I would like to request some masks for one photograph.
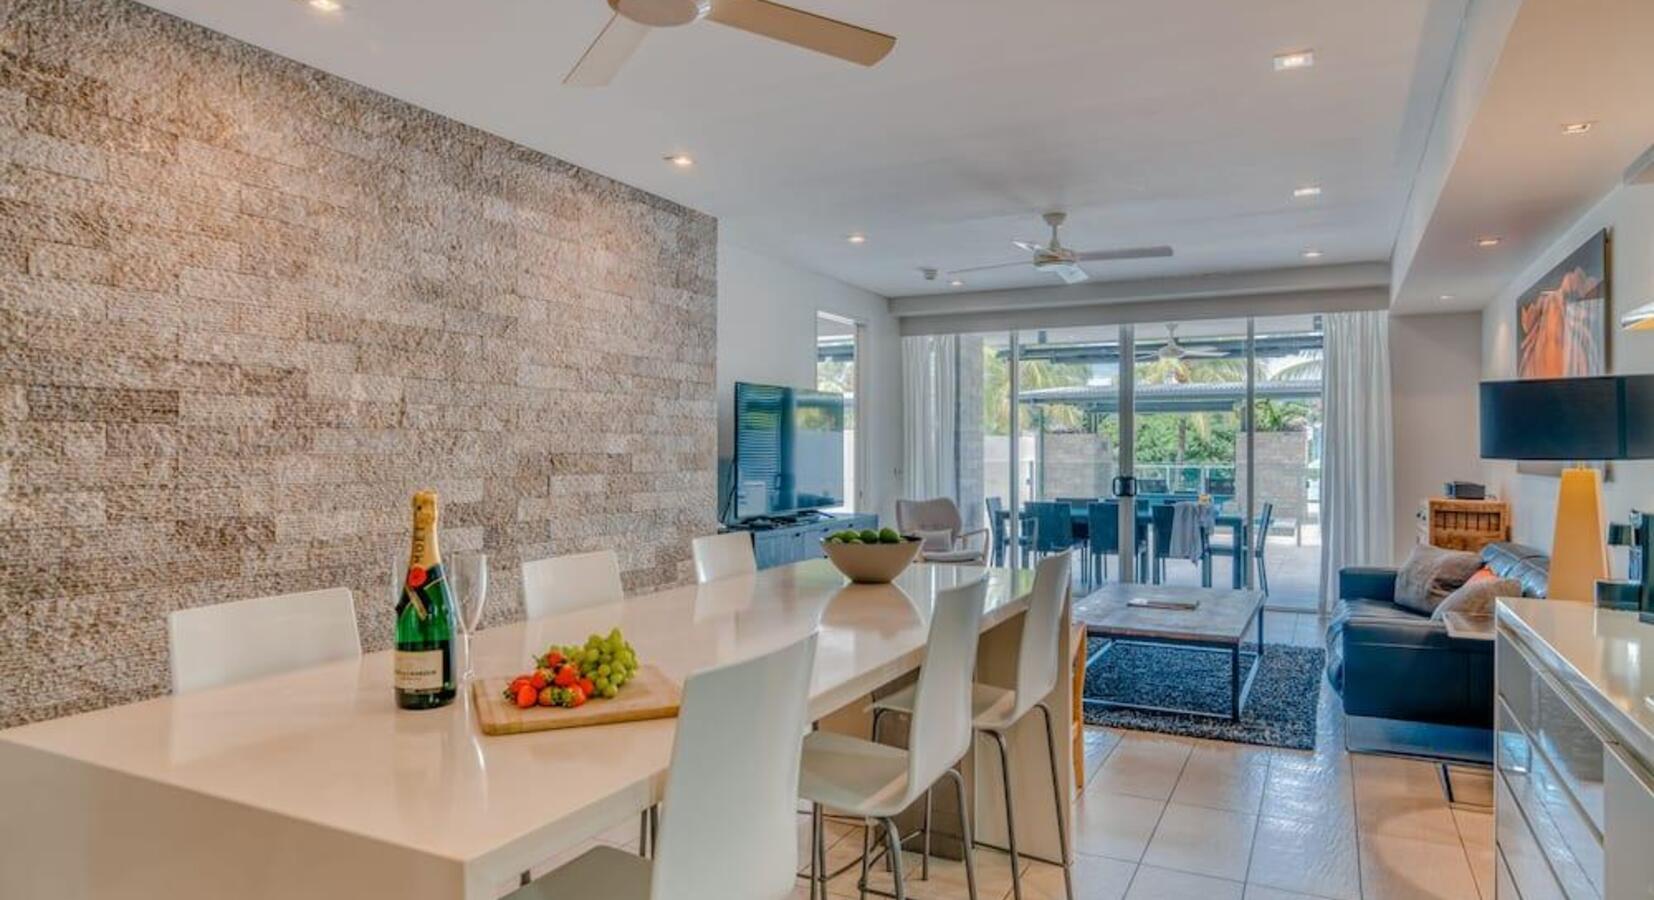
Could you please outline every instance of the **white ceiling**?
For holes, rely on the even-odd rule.
[[[1013,237],[1044,239],[1038,212],[1058,206],[1071,212],[1064,243],[1082,250],[1155,243],[1175,245],[1172,259],[1089,264],[1097,279],[1121,279],[1388,259],[1467,0],[1243,0],[799,0],[799,6],[899,36],[885,63],[867,70],[708,23],[653,33],[611,87],[566,89],[559,80],[609,16],[604,0],[348,0],[341,15],[320,14],[298,0],[150,0],[150,5],[713,214],[742,243],[890,297],[948,288],[921,280],[920,266],[959,267],[1014,260]],[[970,277],[971,290],[1044,285],[1053,277],[1018,269]],[[1312,70],[1275,74],[1272,55],[1309,46],[1317,53]],[[1293,200],[1292,187],[1310,181],[1325,186],[1319,200]],[[661,160],[669,152],[690,152],[699,165],[679,171]],[[1317,264],[1300,259],[1307,246],[1326,252]],[[864,246],[843,241],[852,230],[870,235]]]
[[[1619,182],[1626,168],[1654,142],[1654,67],[1649,54],[1650,37],[1654,35],[1654,4],[1646,0],[1525,0],[1504,38],[1476,105],[1464,111],[1463,140],[1450,158],[1444,158],[1445,174],[1439,196],[1419,199],[1429,207],[1414,256],[1397,258],[1405,267],[1393,276],[1393,309],[1404,314],[1479,310],[1502,291],[1581,216]],[[1563,135],[1562,123],[1595,121],[1587,135]],[[1476,246],[1480,236],[1499,236],[1502,242],[1490,249]]]

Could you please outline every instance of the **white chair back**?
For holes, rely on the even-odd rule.
[[[905,804],[919,797],[970,749],[973,728],[972,707],[973,682],[982,614],[989,583],[981,577],[965,585],[937,592],[924,658],[916,688],[909,732],[909,771]]]
[[[360,656],[361,648],[352,594],[348,588],[339,587],[309,592],[264,597],[176,611],[167,616],[173,692],[179,694]]]
[[[808,690],[815,657],[816,637],[812,635],[766,655],[691,676],[685,684],[663,807],[651,886],[651,900],[782,900],[793,895],[798,856],[796,818],[801,743],[808,726]]]
[[[1064,552],[1047,557],[1038,564],[1021,635],[1015,687],[1016,705],[1013,720],[1018,719],[1048,694],[1055,685],[1060,668],[1058,651],[1062,612],[1069,595],[1072,553]]]
[[[622,600],[624,595],[617,556],[611,549],[524,562],[522,566],[523,598],[526,619],[540,619],[557,613]]]
[[[698,584],[734,576],[757,572],[751,536],[748,532],[733,531],[720,534],[698,537],[692,541],[692,550]]]

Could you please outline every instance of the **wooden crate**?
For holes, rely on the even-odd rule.
[[[1422,536],[1427,544],[1445,549],[1479,552],[1488,543],[1509,540],[1511,529],[1511,514],[1509,504],[1499,500],[1462,500],[1446,498],[1429,498],[1423,511]]]

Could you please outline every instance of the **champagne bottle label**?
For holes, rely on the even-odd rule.
[[[440,650],[424,651],[398,651],[395,656],[395,688],[400,691],[419,692],[438,692],[444,687],[444,652]]]

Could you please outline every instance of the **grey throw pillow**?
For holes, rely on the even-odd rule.
[[[1482,566],[1478,555],[1467,552],[1448,550],[1422,544],[1415,546],[1398,573],[1394,596],[1395,604],[1423,615],[1431,615],[1436,606],[1452,592],[1464,584]]]
[[[1456,612],[1471,616],[1493,616],[1497,597],[1522,597],[1522,584],[1518,580],[1506,578],[1483,578],[1467,582],[1444,598],[1432,614],[1432,619],[1440,621],[1450,612]]]

